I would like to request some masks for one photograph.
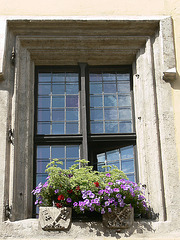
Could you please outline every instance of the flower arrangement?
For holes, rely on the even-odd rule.
[[[57,165],[62,163],[55,159],[47,165],[47,171],[49,175],[46,182],[42,185],[41,183],[31,192],[36,196],[36,200],[35,204],[41,206],[55,206],[59,208],[66,206],[72,207],[77,213],[92,212],[98,212],[102,214],[107,212],[111,212],[118,207],[123,208],[126,206],[130,206],[134,208],[135,214],[146,212],[148,209],[146,199],[144,195],[144,189],[139,184],[129,181],[124,173],[115,167],[107,172],[101,172],[93,171],[93,167],[87,165],[88,161],[84,160],[77,160],[78,163],[73,165],[70,169],[65,170]]]

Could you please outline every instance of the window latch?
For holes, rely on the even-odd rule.
[[[16,55],[15,52],[15,48],[13,47],[11,54],[11,62],[13,66],[15,63],[15,59]]]
[[[8,202],[5,206],[5,217],[8,219],[10,219],[12,215],[12,207],[11,205],[10,207]]]
[[[8,131],[8,140],[13,146],[14,144],[14,129],[13,131],[10,124],[10,127]]]

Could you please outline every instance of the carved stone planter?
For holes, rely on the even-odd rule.
[[[40,225],[43,230],[56,230],[60,231],[63,230],[68,230],[70,227],[72,219],[72,208],[68,207],[59,208],[53,207],[40,207],[39,212],[39,221]]]
[[[132,226],[134,221],[134,209],[128,206],[122,209],[121,208],[117,208],[117,209],[110,213],[105,213],[103,216],[103,222],[104,226],[110,229],[124,229],[128,228]]]

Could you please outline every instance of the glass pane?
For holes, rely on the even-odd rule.
[[[52,110],[52,121],[64,121],[64,116],[65,118],[64,113],[64,109],[57,110],[56,108],[56,110]]]
[[[127,174],[127,176],[129,180],[130,181],[135,182],[135,178],[134,174]]]
[[[118,133],[118,122],[116,121],[112,122],[105,122],[105,132],[108,133]]]
[[[91,96],[90,99],[90,106],[93,107],[102,107],[102,96]]]
[[[99,122],[91,122],[91,133],[103,133],[103,122],[101,121],[97,121]]]
[[[74,164],[76,163],[74,161],[76,160],[69,160],[69,158],[66,162],[66,169],[68,169]]]
[[[111,80],[115,81],[116,79],[116,74],[106,73],[104,73],[103,76],[103,80],[106,81],[113,81]]]
[[[37,149],[37,158],[40,159],[49,159],[50,157],[50,146],[38,146]]]
[[[40,134],[50,134],[50,123],[46,123],[40,122],[42,123],[38,123],[37,126],[37,133]]]
[[[78,108],[74,108],[76,109],[73,108],[71,109],[66,109],[66,120],[78,120],[79,118],[79,113]]]
[[[50,121],[50,111],[48,110],[38,110],[38,121]]]
[[[51,84],[45,84],[41,83],[40,85],[39,83],[38,90],[38,94],[41,95],[49,95],[51,92]]]
[[[121,170],[126,173],[129,173],[134,172],[134,161],[132,160],[130,161],[122,161],[121,164]]]
[[[130,146],[122,148],[120,148],[121,159],[129,159],[134,158],[134,156],[133,145]]]
[[[131,117],[131,109],[129,108],[123,108],[119,109],[119,119],[122,120],[126,120],[131,119],[132,115]]]
[[[103,120],[103,109],[102,108],[98,109],[99,108],[93,108],[95,109],[91,109],[91,120]]]
[[[77,161],[79,158],[79,146],[75,145],[70,145],[69,147],[67,144],[66,149],[66,158],[75,158]]]
[[[78,95],[73,96],[69,95],[67,95],[66,98],[66,107],[78,107]]]
[[[78,73],[66,73],[66,81],[70,82],[74,81],[73,82],[75,81],[78,82]]]
[[[58,96],[60,97],[53,96],[52,99],[52,107],[64,107],[65,105],[65,101],[64,96]]]
[[[37,174],[36,177],[36,186],[41,182],[43,185],[47,180],[46,179],[48,176],[48,174],[44,173],[45,174],[40,173],[42,174]]]
[[[38,108],[50,108],[50,97],[39,97],[38,100]]]
[[[123,107],[124,106],[131,106],[131,99],[130,95],[119,95],[118,98],[118,102],[119,106]]]
[[[118,83],[118,92],[121,93],[121,92],[124,93],[129,93],[130,91],[130,82],[126,82],[128,83]]]
[[[65,90],[65,84],[53,84],[52,87],[52,94],[64,94]]]
[[[123,74],[118,73],[117,76],[117,80],[121,80],[125,81],[126,80],[130,80],[130,74],[129,73]]]
[[[52,77],[52,82],[65,82],[65,73],[54,73]]]
[[[64,123],[52,123],[52,134],[64,134]]]
[[[69,134],[77,134],[79,132],[78,127],[78,123],[71,122],[67,122],[66,125],[66,133]]]
[[[44,173],[46,169],[46,165],[50,162],[48,161],[37,161],[37,168],[36,172],[39,173]]]
[[[107,162],[107,165],[109,165],[113,167],[113,165],[117,167],[119,169],[120,169],[120,165],[119,161],[114,161],[112,162]]]
[[[38,76],[38,81],[41,82],[51,82],[51,73],[39,73]]]
[[[102,74],[92,74],[91,72],[90,77],[90,81],[99,81],[97,82],[101,81],[102,83]]]
[[[112,84],[113,83],[107,83],[105,84],[104,85],[104,93],[116,93],[116,83]]]
[[[52,155],[51,157],[52,159],[59,158],[57,159],[61,158],[65,158],[65,146],[52,146],[51,149],[51,153]]]
[[[132,132],[132,122],[120,122],[119,125],[120,133],[128,133]]]
[[[117,120],[118,118],[117,109],[115,108],[105,108],[104,110],[105,116],[105,120]]]
[[[103,162],[104,164],[105,160],[105,153],[101,153],[103,154],[99,154],[98,153],[97,158],[98,163],[102,163]]]
[[[115,150],[106,152],[107,156],[107,161],[110,161],[119,160],[119,149]]]
[[[117,102],[116,95],[105,95],[104,98],[104,106],[117,106]]]
[[[102,92],[102,83],[92,83],[94,82],[90,83],[90,94],[101,94]]]
[[[72,83],[74,84],[70,83],[72,84],[66,84],[66,93],[69,94],[78,94],[79,90],[79,88],[78,84]]]

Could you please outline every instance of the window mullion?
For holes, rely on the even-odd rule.
[[[88,160],[88,132],[87,128],[88,124],[87,115],[87,92],[86,90],[88,86],[87,85],[86,69],[87,65],[86,63],[81,63],[79,64],[80,68],[80,75],[81,93],[81,102],[80,100],[81,108],[81,129],[83,138],[82,145],[82,158]]]

